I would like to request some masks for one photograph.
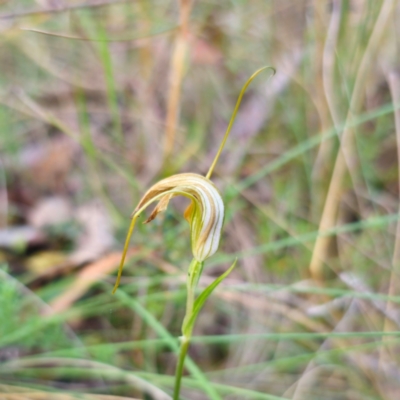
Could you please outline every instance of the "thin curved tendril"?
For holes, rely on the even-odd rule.
[[[244,94],[247,88],[254,79],[258,75],[265,70],[270,69],[272,72],[271,78],[275,74],[276,70],[270,66],[266,66],[261,68],[255,72],[253,74],[247,81],[243,87],[240,93],[234,110],[222,141],[217,153],[214,159],[206,176],[207,179],[210,179],[211,176],[218,160],[228,138],[233,124],[235,119]]]
[[[130,241],[138,215],[134,215],[131,222],[128,233],[126,238],[122,256],[119,267],[117,279],[114,287],[112,293],[113,294],[115,293],[119,285],[125,260]]]

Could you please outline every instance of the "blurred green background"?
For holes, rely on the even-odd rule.
[[[268,71],[258,76],[247,91],[213,179],[226,204],[225,223],[219,252],[207,261],[200,286],[205,287],[238,257],[238,266],[209,299],[198,320],[182,386],[182,399],[209,399],[207,387],[213,387],[214,399],[395,400],[400,397],[400,312],[400,230],[398,226],[400,123],[399,3],[394,0],[250,0],[199,1],[38,0],[0,0],[0,399],[171,399],[180,327],[184,313],[186,272],[191,258],[189,227],[182,215],[188,201],[177,197],[165,212],[149,225],[139,224],[134,234],[120,289],[112,297],[111,293],[131,213],[146,190],[159,179],[181,172],[206,173],[220,144],[242,86],[255,70],[269,64],[277,69],[273,78]]]

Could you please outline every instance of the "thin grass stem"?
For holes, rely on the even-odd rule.
[[[171,62],[170,80],[168,97],[166,123],[164,157],[167,162],[173,150],[175,140],[175,136],[178,119],[181,93],[181,88],[184,75],[184,65],[188,47],[189,29],[189,23],[191,7],[191,0],[180,0],[180,27],[175,42]]]

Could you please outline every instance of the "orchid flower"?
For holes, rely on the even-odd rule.
[[[216,252],[219,245],[224,215],[224,205],[220,194],[210,178],[229,135],[244,93],[249,85],[258,74],[267,69],[271,69],[274,75],[275,71],[272,67],[267,66],[256,71],[248,80],[243,87],[238,98],[235,108],[221,144],[206,177],[193,173],[184,173],[171,176],[156,183],[148,190],[139,202],[131,216],[132,220],[126,239],[116,282],[113,293],[118,289],[131,236],[137,219],[144,210],[155,201],[159,202],[145,223],[152,221],[158,214],[166,209],[171,199],[176,196],[181,195],[191,200],[190,204],[183,215],[190,225],[192,251],[194,259],[201,263]]]
[[[114,293],[119,284],[123,264],[129,242],[136,220],[145,209],[153,203],[157,201],[159,202],[145,222],[150,223],[161,212],[166,210],[170,200],[174,197],[180,195],[192,200],[183,215],[190,225],[192,250],[194,258],[199,262],[202,262],[217,251],[220,239],[224,215],[224,205],[221,196],[213,183],[208,179],[200,175],[192,173],[183,173],[168,177],[158,182],[148,190],[139,202],[132,215],[132,222],[129,230],[118,277],[114,290]]]

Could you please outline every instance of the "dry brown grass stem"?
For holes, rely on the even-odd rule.
[[[177,127],[182,80],[183,79],[185,59],[187,52],[189,36],[189,22],[191,7],[191,0],[180,0],[180,24],[175,41],[171,62],[170,69],[169,86],[167,104],[167,111],[165,125],[165,136],[164,159],[167,161],[173,150],[175,139],[175,134]]]
[[[84,267],[78,274],[70,286],[69,286],[53,300],[50,305],[51,308],[47,309],[46,315],[53,315],[62,313],[69,309],[79,298],[83,296],[92,285],[111,273],[115,271],[118,267],[121,256],[121,252],[114,252]],[[138,253],[132,250],[128,252],[128,257],[130,257],[136,253]]]
[[[49,368],[49,372],[53,368],[78,368],[90,371],[96,370],[100,373],[105,373],[109,376],[124,382],[129,385],[149,394],[155,400],[172,400],[170,396],[160,389],[151,383],[139,377],[133,373],[106,363],[91,360],[63,357],[43,357],[41,358],[36,358],[12,360],[2,364],[2,368],[18,372],[27,368]],[[53,397],[47,397],[47,399],[56,399],[58,398],[68,400],[65,398],[55,396]],[[97,395],[91,395],[90,400],[96,400],[92,397]],[[55,367],[47,367],[52,364]],[[21,396],[20,399],[25,398]],[[81,397],[75,396],[78,398],[83,398]]]
[[[376,55],[381,39],[397,0],[385,0],[382,5],[369,40],[358,69],[353,91],[350,101],[345,127],[341,135],[341,145],[335,163],[327,195],[319,225],[319,231],[324,231],[332,228],[335,224],[339,203],[343,190],[343,181],[346,174],[347,170],[351,170],[354,159],[354,141],[355,129],[349,126],[349,123],[360,111],[364,97],[366,81],[373,60]],[[318,237],[315,244],[309,268],[312,276],[316,279],[322,279],[323,273],[323,267],[329,247],[329,238],[325,237]]]
[[[312,371],[316,372],[319,366],[313,358],[307,364],[300,377],[283,395],[284,398],[289,397],[293,400],[298,400],[306,398],[304,395],[310,391],[313,386],[317,384],[316,380],[317,378]],[[380,390],[379,375],[376,374],[374,370],[375,364],[373,359],[366,355],[359,356],[349,353],[347,356],[348,361],[358,367],[359,370],[364,374],[365,378],[370,380],[375,389],[379,392]],[[361,302],[357,299],[353,299],[350,305],[342,316],[338,319],[332,332],[344,332],[348,331],[354,317],[358,312],[358,308]],[[330,348],[345,348],[349,345],[341,338],[326,338],[320,345],[318,351],[324,351]]]
[[[137,400],[139,399],[125,397],[105,395],[89,394],[76,394],[78,395],[49,392],[45,392],[37,391],[33,392],[29,391],[24,392],[8,393],[2,393],[0,399],[3,400],[75,400],[79,399],[84,400]]]
[[[397,224],[392,263],[392,267],[389,284],[388,296],[400,296],[400,220]],[[400,74],[389,69],[385,74],[389,87],[393,103],[398,106],[400,103]],[[392,313],[396,313],[398,308],[397,304],[393,303],[389,299],[386,305],[386,310],[384,324],[384,331],[397,331],[398,327],[389,319],[387,315]],[[398,186],[400,192],[400,110],[396,109],[394,112],[397,148],[398,166],[399,171],[398,172],[399,178]],[[388,352],[383,347],[380,356],[380,366],[385,368],[385,363],[390,355],[390,354],[394,355],[396,353]],[[387,341],[387,337],[383,337],[382,341]],[[393,362],[396,357],[391,357]]]
[[[0,20],[7,20],[19,18],[23,17],[36,16],[38,15],[60,13],[69,11],[74,10],[88,8],[94,8],[112,5],[114,4],[127,2],[130,0],[97,0],[95,1],[87,2],[83,2],[79,4],[58,5],[44,9],[33,9],[16,12],[9,13],[0,15]]]
[[[317,0],[314,0],[315,8],[316,12],[315,16],[316,44],[316,71],[315,71],[317,83],[315,86],[315,102],[321,122],[321,132],[327,132],[331,124],[331,111],[329,105],[328,93],[325,89],[324,91],[326,76],[333,78],[335,54],[335,48],[337,41],[337,35],[340,22],[340,12],[341,0],[334,1],[330,21],[324,44],[325,28],[324,24],[325,10],[325,4]],[[325,180],[326,174],[329,169],[329,158],[332,148],[332,140],[326,140],[321,142],[313,169],[313,178],[319,186]],[[318,206],[315,210],[319,212],[322,206],[323,198],[318,198]]]
[[[333,96],[335,92],[335,85],[334,78],[335,66],[336,52],[341,20],[342,8],[342,0],[334,0],[333,5],[332,14],[328,30],[323,53],[323,86],[326,99],[330,114],[336,128],[337,130],[340,123],[340,117],[335,104],[335,100]]]
[[[267,296],[267,302],[265,296],[252,295],[249,293],[230,292],[221,290],[216,292],[217,296],[225,300],[228,304],[237,303],[246,308],[251,308],[251,312],[257,312],[260,317],[273,314],[273,313],[284,316],[286,319],[291,321],[304,327],[312,332],[326,332],[327,328],[328,328],[326,324],[314,320],[306,315],[304,311],[285,304],[276,299],[274,296]]]
[[[392,96],[393,102],[397,107],[400,103],[400,74],[397,72],[389,71],[387,75],[389,86],[390,91]],[[400,261],[400,220],[397,224],[396,237],[394,250],[392,262],[393,266],[395,272],[399,273]],[[399,181],[398,183],[400,192],[400,110],[397,108],[394,113],[395,117],[396,140],[397,142],[398,169]],[[395,295],[394,293],[389,295]]]
[[[11,41],[13,38],[16,42],[16,46],[35,64],[42,68],[51,75],[70,85],[78,87],[87,90],[93,90],[101,87],[97,78],[90,78],[89,74],[85,74],[81,72],[76,74],[68,70],[66,71],[55,62],[48,49],[43,42],[31,40],[16,40],[21,38],[19,33],[24,31],[18,30],[8,37]],[[98,75],[93,70],[91,75]]]

